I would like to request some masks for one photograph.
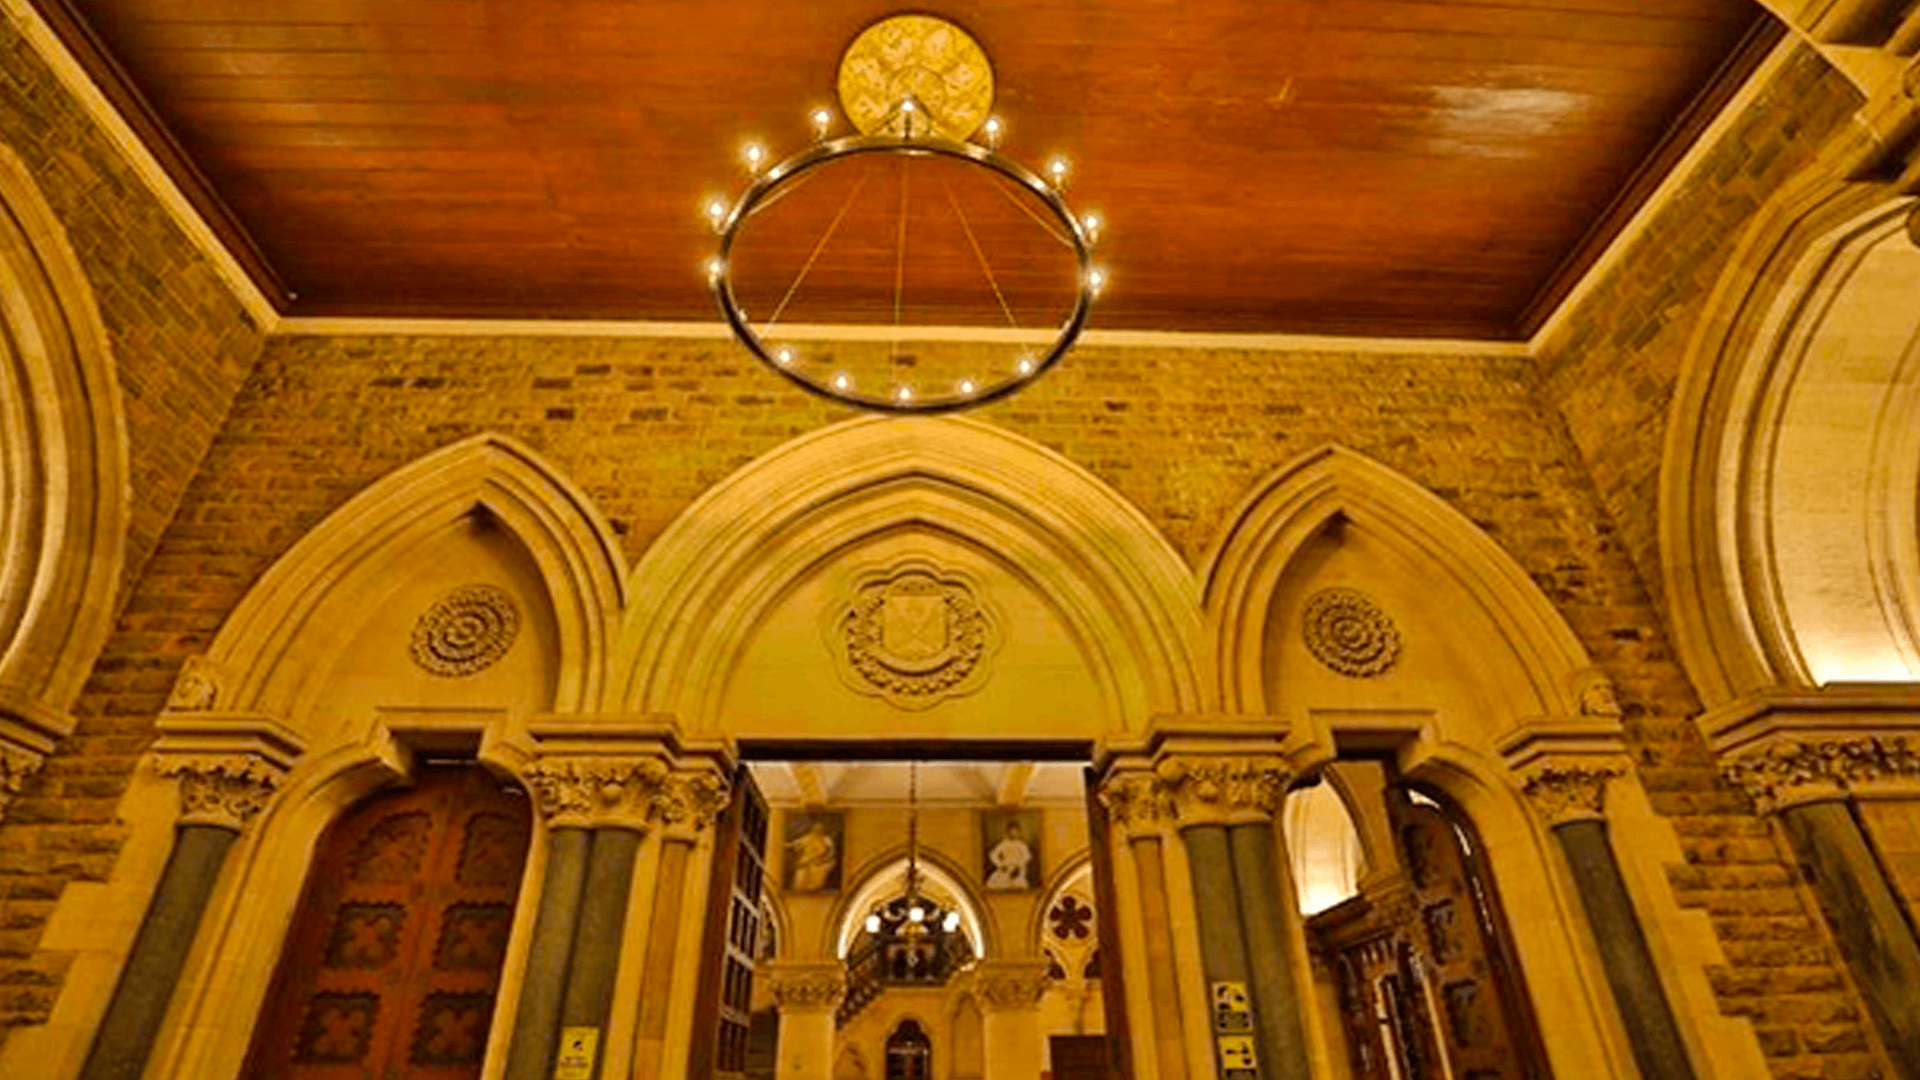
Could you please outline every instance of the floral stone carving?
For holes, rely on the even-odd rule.
[[[1920,783],[1920,741],[1906,735],[1890,735],[1779,741],[1723,764],[1720,769],[1725,778],[1748,793],[1764,812],[1803,802],[1835,797],[1864,785],[1893,782]]]
[[[279,783],[283,771],[247,753],[216,756],[166,756],[157,760],[156,769],[161,776],[177,779],[180,788],[181,810],[180,823],[186,825],[208,825],[238,831],[264,807]]]
[[[1399,631],[1392,620],[1370,597],[1356,589],[1330,586],[1308,596],[1302,612],[1303,635],[1308,651],[1327,668],[1344,676],[1360,678],[1382,675],[1392,668],[1400,654],[1401,642]]]
[[[1550,826],[1585,820],[1604,820],[1604,800],[1607,782],[1621,774],[1618,768],[1586,766],[1562,767],[1553,766],[1539,769],[1526,779],[1522,791],[1533,803]]]
[[[454,677],[473,675],[493,665],[509,651],[517,636],[521,617],[510,593],[494,585],[468,585],[454,589],[438,599],[415,623],[410,654],[418,666],[437,676]]]
[[[997,644],[997,630],[974,586],[962,577],[916,562],[865,579],[856,586],[852,600],[834,622],[830,643],[842,662],[842,678],[855,690],[909,709],[929,707],[948,697],[972,692],[986,679],[987,661]]]

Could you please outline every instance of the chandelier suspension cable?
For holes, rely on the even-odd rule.
[[[871,169],[862,172],[857,182],[841,205],[780,300],[766,324],[770,328],[775,325],[838,228],[853,203],[871,175]],[[804,181],[812,178],[803,176],[800,180]]]
[[[896,333],[890,345],[889,359],[897,358],[899,343],[898,330],[901,326],[904,283],[904,273],[910,191],[910,172],[913,162],[910,157],[901,159],[901,184],[899,222],[897,235],[893,314],[893,320]],[[908,118],[907,125],[908,137],[911,137],[911,122]]]
[[[975,257],[981,268],[1010,327],[1018,330],[1018,323],[1008,304],[993,272],[976,238],[969,221],[953,192],[950,184],[942,177],[942,187],[949,203],[960,223]]]
[[[1071,239],[1063,235],[1056,226],[1037,214],[1026,204],[1009,191],[1007,182],[997,176],[992,178],[990,185],[1046,233],[1058,242],[1071,249],[1075,246]]]
[[[910,761],[908,843],[908,862],[906,874],[906,892],[909,903],[919,899],[919,884],[918,855],[919,851],[917,789],[917,761]]]

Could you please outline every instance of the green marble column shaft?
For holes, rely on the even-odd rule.
[[[1276,861],[1279,838],[1271,821],[1234,823],[1228,830],[1257,1026],[1260,1038],[1262,1074],[1268,1080],[1311,1080],[1310,1056],[1300,1010],[1301,1001],[1288,941],[1289,922]]]
[[[1872,1014],[1896,1073],[1903,1080],[1920,1080],[1920,944],[1850,807],[1843,802],[1829,801],[1790,807],[1779,815],[1826,913],[1834,935]]]
[[[1604,821],[1590,819],[1561,822],[1552,829],[1567,859],[1619,1013],[1643,1080],[1695,1080],[1695,1073],[1640,922],[1611,847]]]
[[[1181,831],[1188,855],[1202,957],[1211,1002],[1212,982],[1229,981],[1244,984],[1253,996],[1242,918],[1227,829],[1222,823],[1185,826]],[[1268,1051],[1262,1040],[1255,1002],[1254,1049],[1265,1071]],[[1216,1034],[1210,1031],[1203,1036],[1211,1042]]]
[[[561,1027],[590,1027],[602,1031],[602,1050],[596,1059],[595,1074],[605,1051],[604,1038],[626,920],[636,857],[641,838],[639,833],[625,828],[601,827],[593,832],[561,1011]]]
[[[591,834],[582,827],[561,827],[551,830],[543,883],[503,1080],[547,1080],[558,1040],[562,1000],[586,875]]]
[[[80,1073],[81,1080],[140,1080],[223,863],[238,835],[230,828],[193,823],[179,827],[158,887],[144,917],[121,976]]]

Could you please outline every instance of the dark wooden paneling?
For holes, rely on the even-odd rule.
[[[1113,327],[1508,335],[1528,328],[1652,186],[1692,129],[1678,123],[1762,14],[1746,0],[1543,0],[1506,6],[1457,0],[1202,0],[1177,6],[1143,0],[971,0],[941,9],[977,34],[995,60],[1012,151],[1032,163],[1059,149],[1078,163],[1073,199],[1108,216],[1115,287],[1094,325]],[[52,11],[72,2],[283,277],[300,298],[295,313],[713,318],[698,267],[712,240],[695,210],[703,194],[738,188],[737,147],[749,135],[790,150],[803,142],[805,109],[829,101],[838,53],[857,31],[896,6],[878,2],[698,4],[601,0],[39,0]],[[956,231],[923,234],[929,320],[1005,324],[991,292],[957,279],[975,260]],[[812,319],[870,312],[876,286],[856,258],[816,282]],[[768,214],[766,242],[783,252],[817,234]],[[991,251],[1008,267],[1046,255],[1035,241],[1002,240]]]

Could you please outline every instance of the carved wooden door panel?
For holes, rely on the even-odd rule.
[[[703,962],[695,1006],[695,1031],[711,1030],[711,1039],[696,1035],[690,1058],[689,1076],[700,1079],[736,1080],[745,1075],[752,1022],[751,1009],[753,978],[759,947],[769,821],[768,807],[746,767],[741,765],[734,778],[732,803],[716,825],[714,863],[704,937],[708,953]]]
[[[1412,908],[1402,931],[1413,944],[1403,987],[1410,1004],[1417,993],[1424,1012],[1430,994],[1431,1013],[1441,1034],[1442,1066],[1454,1080],[1545,1080],[1549,1076],[1533,1019],[1507,945],[1504,921],[1478,851],[1448,812],[1400,787],[1389,788],[1388,805],[1411,889]]]
[[[1343,948],[1335,959],[1342,1021],[1348,1040],[1355,1080],[1448,1080],[1435,1039],[1429,1006],[1412,963],[1411,948],[1398,927]]]
[[[526,799],[475,767],[425,768],[412,789],[374,797],[351,810],[323,835],[259,1025],[247,1073],[254,1080],[466,1080],[480,1076],[503,958],[529,842],[530,817]]]

